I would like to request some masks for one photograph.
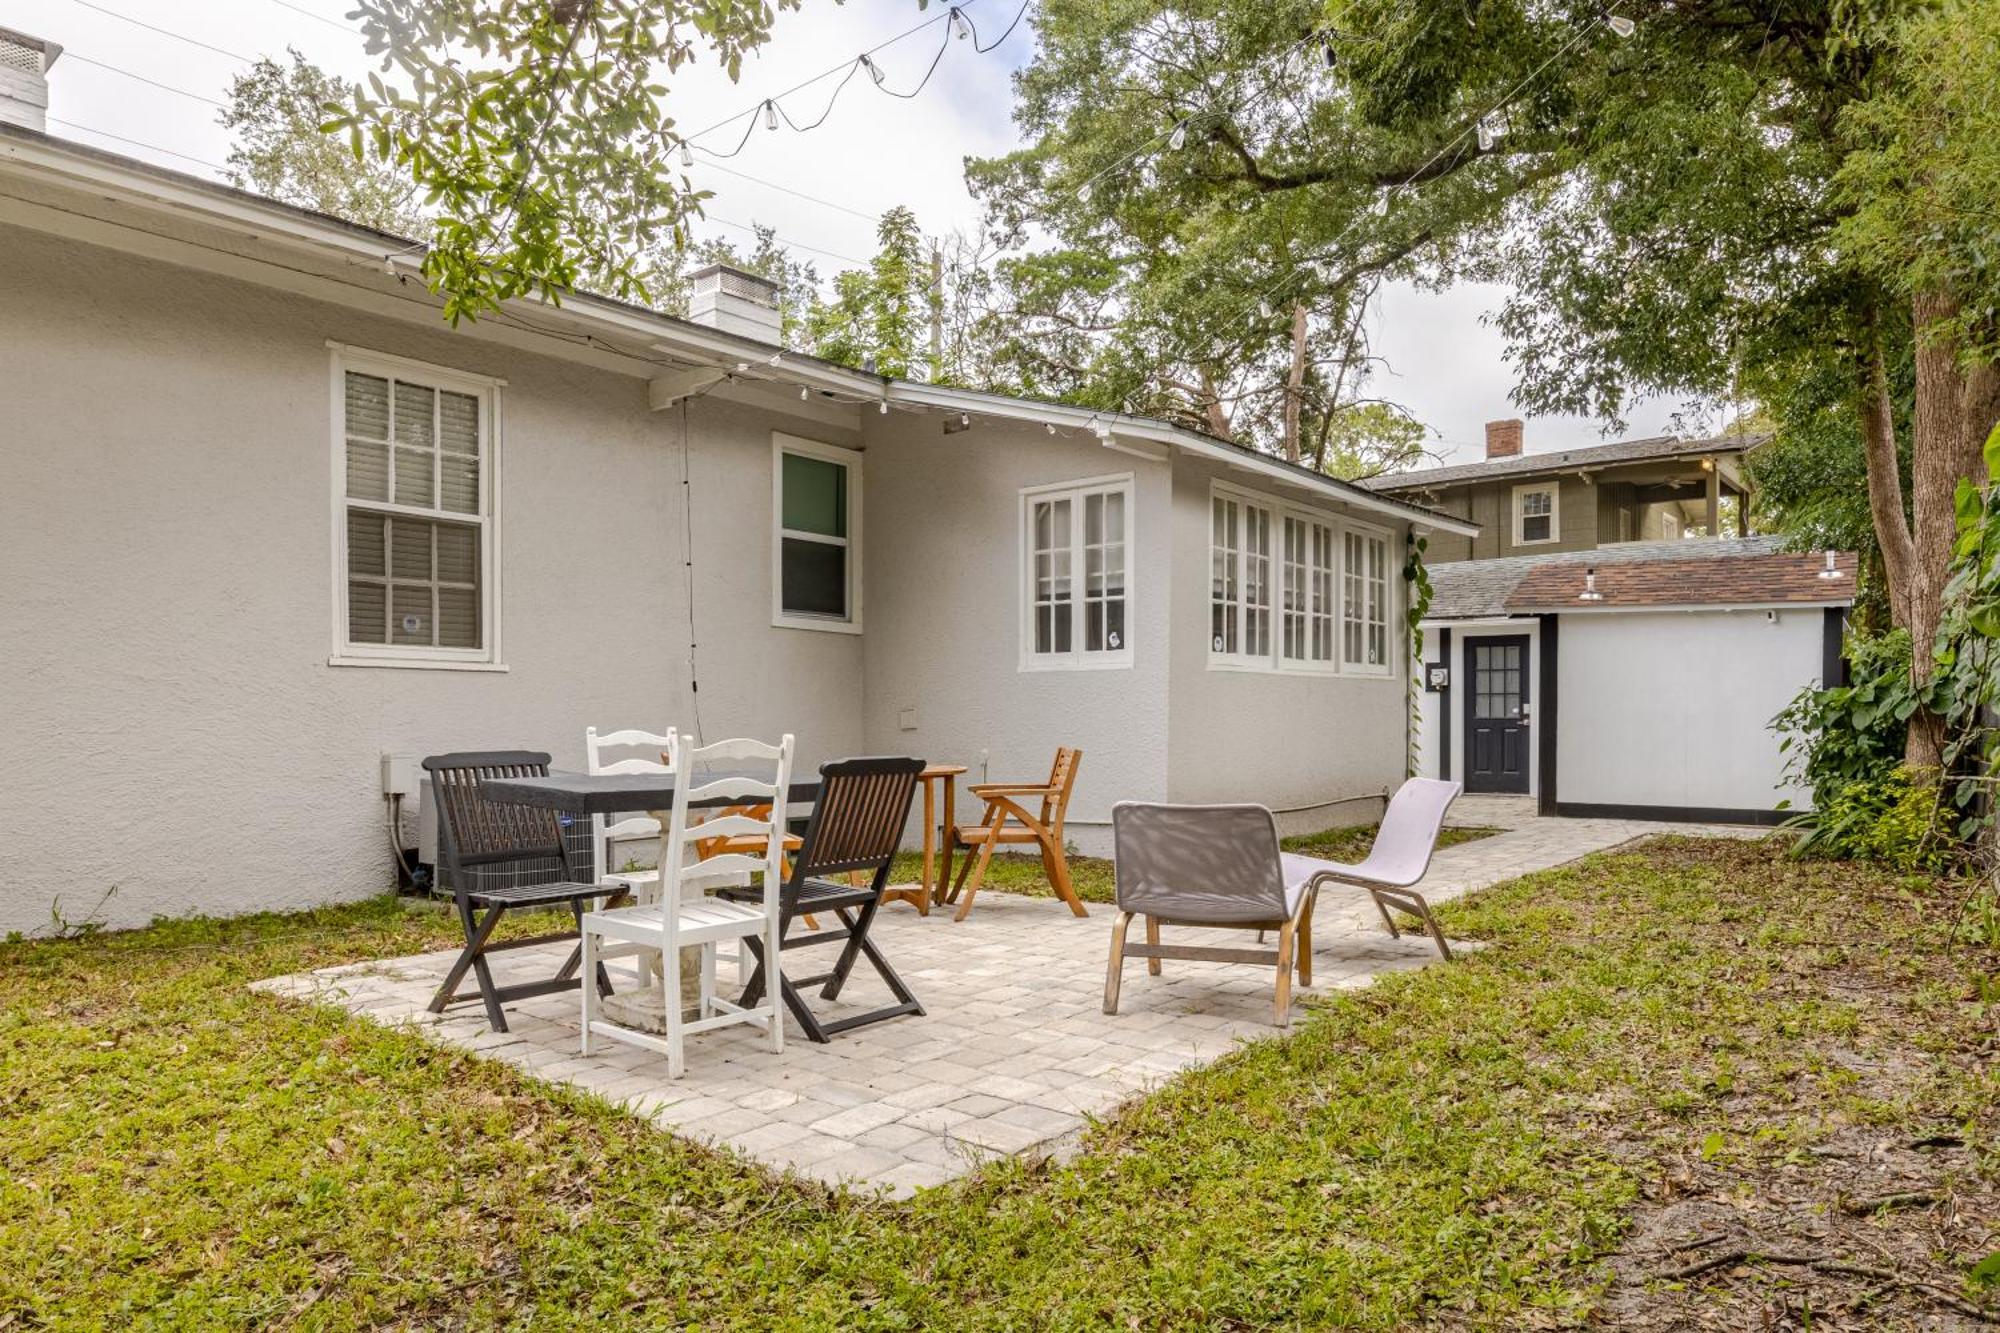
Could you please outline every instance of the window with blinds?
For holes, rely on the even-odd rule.
[[[341,417],[336,425],[344,514],[338,533],[344,593],[337,655],[382,660],[435,658],[456,661],[490,660],[493,637],[488,596],[492,539],[490,530],[491,386],[455,380],[424,368],[343,353],[335,364]]]

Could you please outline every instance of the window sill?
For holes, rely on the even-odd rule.
[[[1206,665],[1209,671],[1282,677],[1324,679],[1352,679],[1369,680],[1394,678],[1395,672],[1390,669],[1302,665],[1298,664],[1276,665],[1270,662],[1211,658]]]
[[[1134,666],[1136,660],[1128,653],[1108,660],[1076,659],[1055,660],[1023,659],[1018,666],[1018,670],[1023,673],[1128,670]]]
[[[862,625],[857,621],[843,621],[802,616],[792,616],[780,614],[773,617],[771,623],[774,628],[857,635],[862,633]]]
[[[473,660],[422,657],[362,656],[334,654],[327,659],[330,667],[393,668],[427,670],[446,670],[491,673],[507,673],[510,669],[506,664]]]

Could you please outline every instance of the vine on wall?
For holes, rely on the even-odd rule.
[[[1406,536],[1406,558],[1402,573],[1407,589],[1405,613],[1408,633],[1409,669],[1409,716],[1406,776],[1415,777],[1419,770],[1422,714],[1423,631],[1421,627],[1431,605],[1433,588],[1423,559],[1428,543],[1426,538],[1413,531]]]

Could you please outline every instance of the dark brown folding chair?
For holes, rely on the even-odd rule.
[[[578,882],[554,811],[488,801],[479,787],[487,779],[548,776],[550,755],[541,751],[458,752],[424,759],[438,816],[438,860],[451,888],[467,943],[428,1006],[433,1013],[479,996],[493,1030],[507,1032],[503,1003],[576,988],[581,957],[580,942],[552,978],[501,986],[495,983],[487,958],[490,953],[580,937],[579,929],[493,943],[491,937],[508,910],[567,906],[578,925],[588,906],[615,893],[615,889]],[[474,972],[478,990],[461,993],[457,990],[468,969]],[[599,993],[610,993],[609,979],[599,967]]]
[[[778,967],[780,989],[788,1008],[810,1040],[824,1044],[835,1033],[905,1014],[923,1015],[924,1010],[869,936],[906,825],[923,761],[910,758],[858,758],[822,765],[820,793],[780,896],[780,956],[801,949],[841,943],[840,954],[829,972],[793,980]],[[857,959],[865,956],[895,997],[892,1005],[826,1022],[814,1016],[799,988],[817,985],[824,1000],[838,997]],[[756,965],[741,1003],[751,1007],[762,997],[770,968],[760,941],[748,939]],[[807,912],[834,913],[843,927],[794,937],[789,934],[792,923]],[[761,892],[753,887],[722,890],[722,896],[753,901]],[[867,874],[866,883],[854,884],[848,871]],[[842,874],[841,882],[825,877]]]

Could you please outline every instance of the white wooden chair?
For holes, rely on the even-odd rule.
[[[661,832],[659,821],[650,815],[635,813],[613,821],[603,814],[592,815],[591,843],[597,882],[644,900],[652,898],[659,879],[658,869],[624,871],[612,864],[623,843],[658,839]],[[670,728],[664,736],[632,728],[600,734],[595,727],[588,727],[585,739],[587,773],[592,774],[670,774],[670,766],[657,757],[671,752],[678,729]],[[605,751],[644,748],[646,755],[608,758]]]
[[[594,988],[583,987],[581,1051],[588,1057],[597,1037],[607,1037],[664,1052],[671,1079],[685,1073],[684,1036],[743,1021],[764,1027],[775,1053],[784,1049],[781,988],[768,987],[758,1002],[744,1007],[715,995],[714,956],[718,942],[760,937],[767,959],[780,957],[784,827],[782,815],[790,785],[795,738],[787,733],[776,746],[750,739],[726,740],[695,749],[676,736],[668,753],[677,779],[668,824],[660,839],[660,889],[657,902],[584,914],[581,923],[584,974],[590,976],[604,946],[635,946],[659,950],[664,972],[664,1037],[606,1021]],[[715,836],[763,836],[764,856],[732,852],[697,861],[690,856],[694,842]],[[687,1020],[680,1007],[681,950],[699,947],[701,981],[698,1017]],[[689,815],[695,802],[771,802],[772,816],[727,815],[697,824]],[[762,874],[761,894],[752,903],[705,896],[704,889],[740,883],[747,874]],[[725,769],[703,782],[700,768],[720,762],[775,767],[770,781],[740,768]]]

